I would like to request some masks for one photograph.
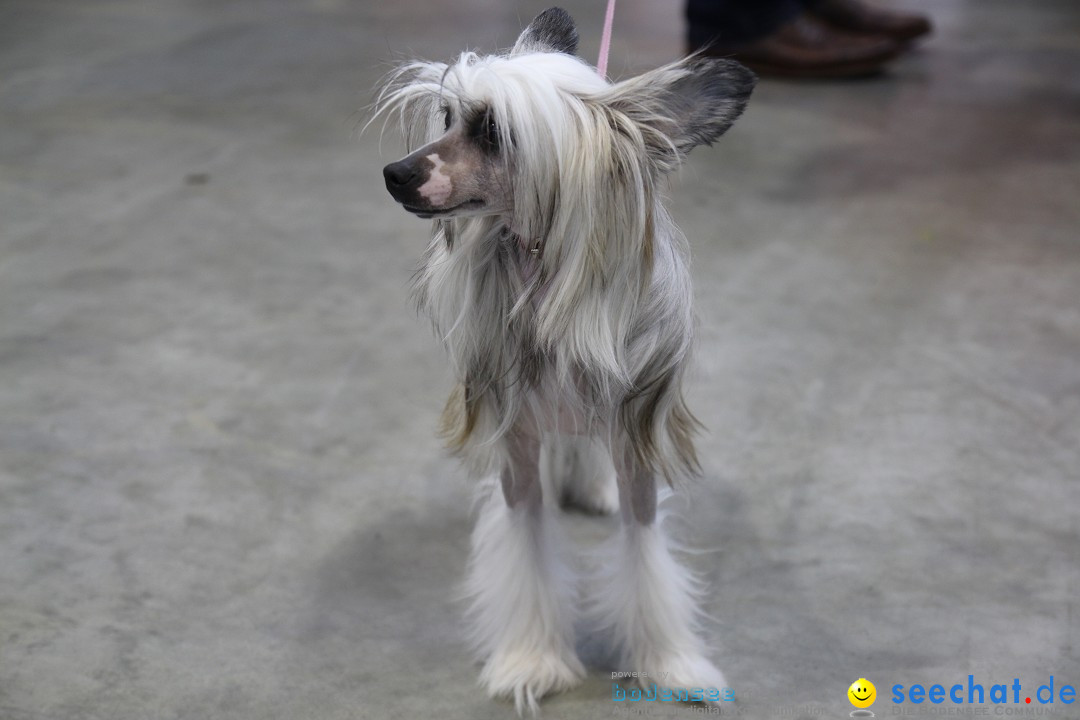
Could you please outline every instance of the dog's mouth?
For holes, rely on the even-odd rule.
[[[423,219],[429,219],[437,217],[449,215],[461,210],[467,210],[480,208],[484,205],[484,201],[480,199],[471,199],[454,206],[447,208],[425,208],[411,205],[406,203],[402,203],[402,207],[407,211]]]

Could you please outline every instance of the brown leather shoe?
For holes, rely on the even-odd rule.
[[[854,32],[883,34],[901,42],[910,42],[932,32],[932,25],[928,17],[920,14],[889,10],[856,0],[817,0],[810,5],[812,13],[841,29]]]
[[[689,48],[691,52],[700,51],[707,55],[734,58],[759,74],[768,76],[818,78],[863,76],[878,73],[885,63],[893,58],[903,49],[903,45],[884,35],[858,34],[840,30],[807,13],[802,13],[765,38],[752,43],[740,45],[709,45]]]

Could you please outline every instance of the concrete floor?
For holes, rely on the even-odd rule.
[[[503,47],[545,2],[177,2],[11,0],[0,5],[0,719],[19,720],[509,718],[512,706],[483,698],[460,640],[459,607],[450,599],[467,555],[470,486],[433,436],[449,380],[440,348],[408,304],[409,275],[426,238],[426,225],[397,209],[383,189],[379,169],[401,150],[396,138],[354,133],[377,78],[407,53],[444,59],[467,46]],[[686,493],[685,536],[702,551],[689,560],[710,582],[711,642],[747,717],[847,717],[846,686],[861,676],[878,684],[877,715],[893,714],[892,684],[977,682],[1080,685],[1080,9],[1071,1],[909,1],[933,13],[939,33],[881,80],[832,84],[763,83],[736,128],[716,148],[699,150],[672,189],[673,211],[693,243],[701,333],[690,403],[710,430],[701,443],[706,476]],[[677,3],[620,3],[611,62],[617,75],[677,57],[681,30]],[[583,639],[596,665],[585,685],[544,705],[549,718],[594,718],[614,713],[602,649]],[[580,21],[585,57],[597,53],[601,3],[565,2]],[[566,529],[585,545],[611,531],[613,522],[567,516]],[[1080,718],[1080,705],[1055,704],[1053,717]]]

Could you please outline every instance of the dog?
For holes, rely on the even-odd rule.
[[[575,54],[579,36],[568,13],[553,7],[533,19],[509,51],[487,55],[464,51],[453,63],[411,62],[393,72],[377,96],[375,117],[399,118],[412,152],[383,169],[387,191],[409,213],[433,221],[433,235],[415,277],[415,299],[445,345],[457,383],[442,414],[442,432],[476,478],[484,480],[467,573],[469,637],[483,664],[479,680],[490,696],[512,698],[519,714],[549,693],[566,690],[581,680],[586,672],[575,652],[574,628],[581,614],[612,636],[625,670],[640,672],[643,685],[662,677],[664,687],[715,690],[728,687],[700,641],[695,576],[676,561],[657,514],[659,477],[668,483],[700,471],[692,439],[698,426],[681,392],[694,334],[687,243],[661,203],[662,183],[693,147],[717,140],[743,111],[757,79],[736,61],[691,57],[613,84]],[[621,514],[620,532],[610,542],[597,582],[578,609],[576,581],[561,547],[554,499],[563,499],[593,512]],[[715,693],[688,699],[716,701]]]

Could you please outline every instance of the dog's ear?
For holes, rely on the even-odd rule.
[[[558,52],[575,55],[578,44],[578,33],[572,17],[562,8],[552,7],[537,15],[520,35],[512,50],[512,54],[531,52]]]
[[[612,86],[606,101],[613,110],[624,114],[641,127],[651,155],[672,168],[680,157],[702,143],[710,145],[728,130],[745,108],[757,79],[754,73],[735,61],[692,56],[681,61],[643,74]]]

